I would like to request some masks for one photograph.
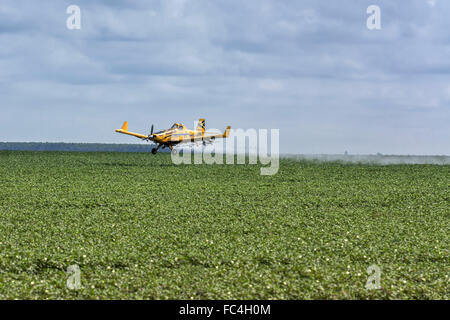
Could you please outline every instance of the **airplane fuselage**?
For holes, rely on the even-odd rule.
[[[177,130],[168,130],[148,136],[150,137],[148,138],[156,143],[167,145],[173,144],[177,144],[183,142],[193,142],[201,138],[202,134],[201,132],[190,130],[181,130],[175,129]]]

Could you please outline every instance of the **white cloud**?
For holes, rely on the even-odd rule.
[[[322,0],[290,1],[286,0],[212,1],[166,0],[152,1],[76,1],[82,11],[82,30],[70,31],[65,28],[66,8],[70,2],[4,0],[0,9],[0,76],[1,111],[0,126],[9,129],[3,134],[6,140],[47,140],[53,138],[41,129],[38,119],[46,123],[49,132],[65,127],[58,139],[67,141],[136,142],[110,132],[126,118],[137,128],[148,129],[150,121],[160,128],[176,120],[191,124],[195,118],[206,117],[209,125],[220,128],[229,122],[233,127],[281,128],[282,152],[375,152],[442,153],[450,153],[450,117],[448,84],[444,82],[450,71],[448,38],[450,27],[446,14],[450,8],[447,2],[412,0],[407,3],[379,0],[384,28],[378,32],[370,32],[365,26],[365,10],[372,1],[349,1],[350,5]],[[442,10],[430,10],[430,6],[440,6]],[[415,136],[420,143],[409,143]],[[442,133],[427,136],[430,131]]]

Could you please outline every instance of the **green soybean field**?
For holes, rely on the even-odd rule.
[[[260,165],[174,165],[169,154],[48,152],[0,151],[0,299],[450,299],[450,165],[377,165],[281,159],[278,173],[271,176],[260,175]]]

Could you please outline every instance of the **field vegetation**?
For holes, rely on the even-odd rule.
[[[169,154],[121,153],[85,153],[0,151],[0,299],[329,299],[449,299],[450,165],[371,165],[289,160],[281,160],[279,174],[261,177],[258,165],[173,165]],[[380,269],[380,290],[366,290],[367,268],[376,264]],[[67,267],[79,265],[81,288],[73,291],[67,287]]]

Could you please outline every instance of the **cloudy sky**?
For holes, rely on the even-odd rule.
[[[42,1],[1,0],[0,5],[0,141],[38,141],[140,143],[132,138],[113,133],[126,119],[130,122],[130,130],[146,133],[154,122],[156,129],[162,129],[177,121],[191,127],[197,118],[206,117],[208,127],[223,129],[228,124],[235,128],[280,128],[281,151],[285,153],[330,153],[441,154],[450,154],[450,1],[438,0],[295,0],[224,0]],[[81,30],[68,30],[66,8],[73,3],[81,8]],[[381,8],[381,30],[368,30],[366,8],[373,3]]]

